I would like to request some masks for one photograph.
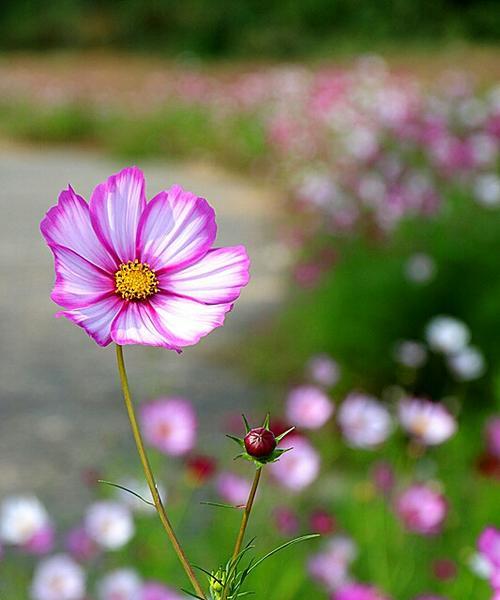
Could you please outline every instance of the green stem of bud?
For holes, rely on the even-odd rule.
[[[247,527],[249,519],[251,513],[262,472],[262,468],[257,468],[251,489],[245,507],[240,527],[236,541],[232,557],[233,562],[237,559],[241,551]],[[222,600],[227,600],[229,592],[229,585],[226,585],[222,598]]]

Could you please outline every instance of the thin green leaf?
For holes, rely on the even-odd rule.
[[[191,565],[205,574],[211,579],[212,579],[221,585],[223,585],[223,582],[212,573],[200,566],[195,564]]]
[[[230,434],[226,434],[226,437],[232,440],[237,443],[240,447],[245,448],[245,446],[244,441],[240,438],[237,437]]]
[[[265,429],[269,429],[270,423],[270,413],[268,412],[266,416],[264,421],[263,426]]]
[[[247,434],[251,429],[246,417],[243,413],[242,416],[244,423],[246,431]]]
[[[207,501],[201,501],[200,504],[210,506],[218,507],[223,508],[227,508],[236,510],[240,510],[245,507],[243,506],[245,505],[239,506],[231,505],[222,503]]]
[[[204,598],[195,594],[192,592],[184,588],[181,588],[181,591],[185,593],[191,597],[195,598],[199,600],[206,600],[206,598]]]
[[[107,485],[120,489],[129,493],[133,495],[139,499],[146,504],[154,508],[155,508],[155,504],[147,500],[139,494],[121,485],[111,482],[104,480],[98,480],[98,483],[106,484]]]
[[[319,537],[320,537],[320,534],[309,534],[294,539],[287,542],[278,547],[271,551],[255,562],[255,564],[250,568],[249,573],[253,571],[256,568],[263,562],[269,558],[273,555],[290,546],[300,542],[305,541]]]
[[[294,428],[296,427],[292,427],[290,428],[278,436],[276,436],[276,441],[279,443],[282,439],[296,429]]]

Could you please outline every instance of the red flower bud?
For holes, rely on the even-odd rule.
[[[250,430],[245,437],[244,440],[246,450],[249,455],[256,458],[264,458],[268,456],[273,452],[277,445],[275,434],[264,427],[259,427]]]

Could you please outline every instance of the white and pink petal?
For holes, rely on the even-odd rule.
[[[150,303],[155,312],[153,317],[157,327],[161,330],[171,346],[177,349],[196,344],[204,336],[223,324],[227,312],[231,310],[233,304],[229,303],[209,305],[197,302],[193,300],[160,292],[150,299]]]
[[[120,345],[127,345],[134,344],[166,347],[170,349],[174,349],[167,339],[161,329],[159,329],[154,319],[154,310],[148,302],[138,302],[130,301],[123,304],[122,308],[114,320],[111,329],[111,336],[114,342]]]
[[[84,199],[75,193],[70,186],[68,189],[61,192],[58,199],[58,204],[49,210],[40,225],[42,234],[49,245],[56,244],[70,249],[97,266],[112,273],[116,270],[116,263],[100,242],[92,226],[88,206]]]
[[[199,302],[210,304],[233,302],[239,297],[242,287],[248,283],[250,261],[244,245],[210,250],[205,256],[198,261],[186,267],[173,272],[168,271],[159,277],[160,289],[178,295],[191,298]]]
[[[56,276],[56,281],[51,296],[52,300],[65,308],[76,308],[88,305],[114,292],[114,280],[111,274],[99,268],[75,252],[62,246],[50,245],[54,257]]]
[[[101,346],[106,346],[112,341],[111,334],[111,327],[114,319],[122,307],[124,301],[115,294],[113,294],[97,301],[85,307],[62,311],[56,314],[56,317],[65,317],[84,329],[89,336]]]
[[[215,212],[206,201],[192,193],[185,191],[179,186],[173,186],[170,190],[162,192],[151,200],[143,214],[139,225],[137,241],[137,255],[141,261],[149,264],[154,271],[177,269],[192,263],[203,256],[212,246],[216,236]]]
[[[136,241],[138,224],[142,213],[146,207],[145,184],[143,173],[136,167],[129,167],[112,176],[105,182],[100,184],[94,189],[90,201],[90,214],[92,225],[100,241],[119,263],[136,259]]]

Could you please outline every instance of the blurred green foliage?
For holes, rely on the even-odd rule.
[[[48,107],[35,107],[29,104],[8,102],[0,105],[0,132],[8,137],[41,144],[76,143],[96,146],[122,158],[137,160],[149,157],[160,156],[174,159],[191,158],[208,158],[237,169],[247,170],[264,160],[266,145],[264,124],[251,113],[243,113],[228,117],[221,123],[216,121],[208,108],[171,104],[149,113],[138,114],[128,111],[99,111],[89,105],[65,104]]]
[[[160,50],[175,53],[189,52],[199,56],[223,56],[227,55],[281,57],[322,52],[347,46],[352,49],[370,47],[376,42],[436,41],[453,38],[492,42],[500,40],[500,9],[497,0],[386,0],[379,2],[368,0],[271,0],[264,2],[257,0],[183,0],[55,0],[51,3],[34,0],[3,0],[0,16],[0,45],[5,48],[21,48],[40,49],[60,47],[96,47],[109,46]]]
[[[346,391],[355,386],[377,394],[390,383],[402,383],[402,372],[392,356],[396,341],[404,339],[423,340],[426,325],[432,317],[442,314],[460,318],[472,331],[471,343],[482,350],[488,363],[487,374],[477,381],[461,385],[460,393],[474,410],[481,403],[491,406],[500,395],[500,262],[497,249],[500,236],[500,211],[481,207],[457,189],[451,198],[444,199],[441,213],[430,219],[417,218],[406,220],[390,238],[375,238],[364,235],[322,241],[334,246],[339,255],[337,264],[327,272],[316,289],[303,290],[292,284],[292,297],[272,328],[272,333],[248,348],[249,361],[256,375],[275,382],[287,382],[299,372],[309,357],[320,352],[327,352],[342,364],[343,381]],[[410,386],[416,393],[429,395],[436,399],[457,391],[440,357],[434,356]],[[436,263],[436,275],[431,281],[419,284],[408,280],[404,270],[408,259],[416,252],[429,254]]]

